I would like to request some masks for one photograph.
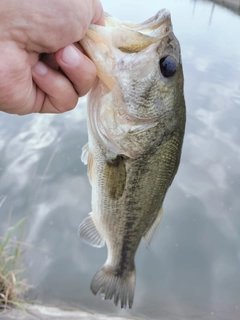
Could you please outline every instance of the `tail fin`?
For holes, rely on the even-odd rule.
[[[129,308],[131,308],[133,303],[134,296],[135,282],[135,266],[132,271],[125,271],[122,275],[118,275],[115,269],[108,265],[104,265],[96,274],[92,280],[91,285],[91,289],[94,294],[100,293],[101,297],[104,299],[112,299],[114,296],[114,302],[116,306],[119,300],[121,304],[121,308],[126,308],[128,303]]]

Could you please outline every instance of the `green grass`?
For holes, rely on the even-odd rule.
[[[23,304],[23,297],[25,293],[29,287],[26,280],[23,276],[24,271],[22,258],[24,243],[21,242],[15,239],[16,234],[22,231],[23,224],[25,220],[25,217],[19,221],[12,227],[8,228],[7,233],[5,237],[0,237],[0,308],[5,309],[12,306],[16,306],[20,308],[20,309],[24,309]]]

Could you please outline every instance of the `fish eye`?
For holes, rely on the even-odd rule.
[[[161,59],[159,65],[160,63],[160,69],[163,76],[167,78],[171,77],[176,73],[177,65],[176,60],[171,56],[166,56]]]

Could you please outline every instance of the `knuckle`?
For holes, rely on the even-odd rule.
[[[78,102],[78,97],[76,93],[72,90],[71,95],[69,91],[64,95],[64,93],[62,97],[64,98],[62,100],[57,102],[59,112],[63,113],[64,112],[73,110],[76,106]]]

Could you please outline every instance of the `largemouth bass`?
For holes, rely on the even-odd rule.
[[[140,24],[119,21],[109,15],[105,16],[106,27],[92,25],[81,42],[84,49],[96,65],[98,76],[88,98],[88,132],[89,142],[83,149],[82,160],[88,167],[89,180],[92,186],[92,213],[78,226],[81,239],[95,247],[107,245],[108,255],[106,262],[94,277],[91,283],[91,289],[94,294],[99,293],[105,299],[114,299],[116,306],[120,300],[121,307],[132,307],[135,287],[135,267],[134,258],[142,237],[148,244],[162,216],[162,206],[167,191],[178,169],[185,127],[185,105],[183,89],[183,76],[179,43],[173,32],[169,11],[163,9],[153,17]]]

